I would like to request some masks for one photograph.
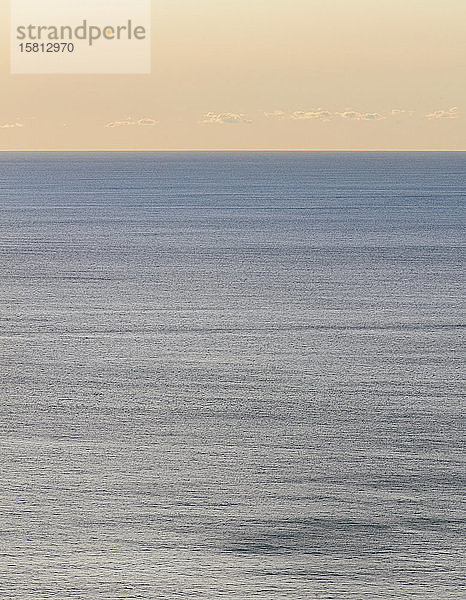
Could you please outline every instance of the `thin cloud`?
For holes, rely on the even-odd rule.
[[[245,114],[241,113],[236,113],[224,112],[220,113],[208,112],[202,117],[201,123],[206,124],[221,124],[219,125],[228,124],[250,124],[251,120],[248,119]]]
[[[296,111],[291,114],[290,117],[293,120],[319,120],[327,122],[331,120],[334,115],[329,111],[320,108],[309,111]]]
[[[337,113],[340,117],[348,120],[359,121],[371,121],[382,120],[386,118],[385,116],[379,113],[375,112],[363,112],[348,110],[343,112]]]
[[[307,111],[295,111],[291,113],[287,113],[282,110],[277,110],[269,112],[264,112],[264,116],[269,119],[282,120],[288,120],[299,121],[312,120],[329,121],[337,114],[321,108],[313,109]]]
[[[329,122],[335,119],[340,118],[355,121],[372,121],[383,120],[388,117],[378,112],[362,112],[354,110],[348,110],[341,112],[335,112],[322,108],[316,108],[306,111],[302,110],[286,113],[282,110],[278,110],[264,113],[264,116],[271,119],[299,121],[314,121]],[[398,114],[398,111],[392,111],[392,115]],[[408,113],[408,111],[401,111],[401,108],[399,113],[404,112]]]
[[[23,124],[18,122],[14,122],[16,123],[6,123],[0,124],[0,129],[6,129],[23,128]]]
[[[124,121],[113,121],[106,124],[106,128],[133,127],[141,127],[154,126],[159,122],[155,120],[150,118],[144,118],[136,120],[130,118]]]
[[[412,110],[400,109],[392,109],[391,114],[393,116],[413,116],[415,113],[416,112]]]
[[[282,120],[286,118],[287,117],[286,113],[282,110],[274,110],[276,111],[268,112],[264,112],[264,116],[267,118],[274,119]]]
[[[447,119],[453,119],[458,118],[459,115],[457,107],[452,107],[447,110],[437,110],[430,113],[426,115],[426,118],[430,120]]]

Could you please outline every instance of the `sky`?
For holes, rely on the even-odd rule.
[[[0,0],[0,150],[311,150],[466,150],[466,0],[152,0],[152,73],[144,75],[10,75],[8,0]]]

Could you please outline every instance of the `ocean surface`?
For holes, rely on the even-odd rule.
[[[0,170],[0,600],[231,600],[459,600],[465,597],[464,339],[464,202],[466,198],[466,153],[1,153]]]

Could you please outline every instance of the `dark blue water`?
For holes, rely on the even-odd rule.
[[[462,344],[464,340],[464,216],[466,153],[228,153],[4,154],[0,154],[0,596],[2,600],[225,599],[238,600],[353,600],[374,599],[447,600],[464,598],[464,389]]]

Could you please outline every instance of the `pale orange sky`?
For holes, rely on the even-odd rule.
[[[9,75],[8,1],[0,0],[0,149],[421,149],[466,149],[466,0],[154,0],[152,22],[152,75]]]

